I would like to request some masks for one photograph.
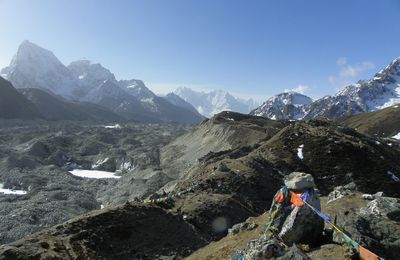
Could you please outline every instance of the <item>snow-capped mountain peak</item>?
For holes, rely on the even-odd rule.
[[[128,93],[134,96],[140,100],[148,100],[152,98],[157,97],[156,96],[151,90],[147,88],[142,80],[139,80],[134,79],[130,80],[123,80],[119,81],[120,86],[125,89]]]
[[[72,76],[68,68],[63,65],[52,52],[28,41],[24,41],[19,47],[17,52],[14,56],[9,66],[2,70],[2,74],[5,74],[6,78],[11,81],[16,88],[39,88],[46,89],[63,96],[71,97],[76,86]]]
[[[312,103],[312,99],[309,97],[299,93],[293,91],[289,91],[274,96],[270,98],[259,107],[251,112],[252,115],[261,116],[276,120],[288,119],[289,120],[297,120],[303,118],[305,114],[305,110],[306,106]]]
[[[193,105],[197,110],[201,114],[207,117],[212,117],[213,115],[223,111],[234,111],[243,113],[247,113],[255,107],[253,100],[245,101],[241,99],[236,98],[226,91],[222,90],[217,90],[209,92],[202,92],[193,90],[187,87],[179,87],[173,92],[187,102]]]
[[[53,53],[28,41],[24,41],[20,46],[9,66],[1,71],[1,75],[4,75],[16,88],[37,88],[42,89],[60,96],[67,100],[91,102],[107,108],[125,118],[131,120],[154,122],[183,122],[188,123],[199,122],[203,119],[198,113],[186,108],[175,105],[162,98],[157,96],[144,85],[143,81],[134,79],[117,81],[114,74],[100,64],[91,62],[87,60],[81,60],[73,62],[67,67],[60,62]]]

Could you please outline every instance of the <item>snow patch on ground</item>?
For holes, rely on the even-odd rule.
[[[110,159],[108,157],[103,160],[99,160],[94,164],[92,165],[92,169],[94,169],[100,166],[105,163]]]
[[[302,144],[298,147],[297,152],[298,150],[297,154],[298,158],[302,160],[304,159],[303,152],[304,144]]]
[[[392,137],[393,138],[399,140],[400,140],[400,131],[398,134]]]
[[[119,178],[122,176],[116,176],[114,172],[110,172],[94,170],[86,170],[76,169],[72,171],[68,171],[72,174],[79,177],[90,178],[100,179],[105,178]]]
[[[104,126],[105,128],[112,129],[120,129],[121,127],[121,125],[120,124],[116,124],[114,125]]]
[[[4,184],[0,183],[0,193],[6,194],[7,195],[11,194],[18,195],[23,195],[27,194],[27,191],[21,190],[17,190],[5,189],[4,190],[3,185]]]

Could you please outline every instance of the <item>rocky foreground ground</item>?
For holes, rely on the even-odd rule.
[[[399,212],[400,181],[400,148],[396,140],[362,134],[351,128],[321,119],[304,122],[281,122],[229,112],[225,112],[205,121],[191,131],[165,146],[158,148],[158,159],[155,166],[132,170],[115,184],[105,185],[107,190],[98,197],[109,203],[105,209],[88,214],[7,245],[0,246],[0,255],[5,259],[41,259],[85,258],[94,259],[175,259],[182,256],[194,259],[225,259],[240,251],[245,255],[258,255],[267,242],[261,236],[266,215],[263,215],[270,205],[272,197],[281,186],[283,177],[293,171],[304,171],[313,175],[321,196],[326,197],[323,209],[359,243],[386,259],[396,259],[400,249]],[[341,259],[334,256],[343,255],[346,249],[335,233],[331,238],[322,236],[320,244],[309,247],[283,248],[277,256],[283,259],[309,259]],[[259,227],[249,231],[256,225],[246,223],[228,234],[228,230],[235,224],[244,222],[250,217],[255,217],[254,221]],[[383,191],[383,195],[366,196],[369,200],[362,198],[362,194],[375,194]],[[157,198],[170,198],[165,202],[157,203]],[[115,206],[126,200],[135,201],[124,205]],[[152,203],[141,203],[146,196]],[[146,191],[136,192],[144,186]]]

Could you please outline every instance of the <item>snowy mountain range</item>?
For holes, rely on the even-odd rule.
[[[75,61],[67,66],[61,63],[53,53],[28,41],[24,41],[19,47],[9,66],[1,70],[1,75],[12,83],[15,88],[20,89],[27,89],[34,88],[41,89],[61,97],[68,101],[79,102],[91,102],[105,107],[129,120],[147,121],[154,122],[167,122],[171,121],[189,123],[196,123],[202,121],[203,117],[195,110],[176,105],[167,99],[158,96],[146,87],[143,81],[135,79],[127,80],[117,80],[112,72],[105,68],[100,64],[94,64],[86,60]]]
[[[266,117],[272,119],[288,119],[292,120],[309,119],[320,116],[324,116],[331,119],[335,119],[362,113],[376,111],[400,103],[400,57],[391,62],[388,66],[376,74],[372,79],[364,81],[360,81],[355,84],[351,84],[332,96],[326,96],[312,102],[311,98],[295,92],[283,93],[270,98],[259,107],[250,113],[254,115]]]
[[[294,92],[285,92],[270,98],[256,109],[257,105],[252,99],[246,100],[236,98],[227,92],[220,90],[208,92],[199,92],[186,87],[181,87],[164,97],[158,96],[145,86],[144,82],[138,79],[122,80],[117,80],[113,73],[99,64],[84,60],[75,61],[66,66],[60,62],[52,52],[25,40],[19,47],[17,52],[12,59],[9,66],[1,70],[1,76],[10,81],[16,89],[40,89],[52,94],[46,98],[36,99],[36,102],[58,96],[68,102],[87,102],[96,104],[108,109],[110,113],[114,113],[126,119],[151,122],[175,122],[196,123],[204,120],[203,116],[210,117],[222,111],[232,111],[266,117],[272,119],[297,120],[314,118],[318,116],[323,116],[334,119],[361,113],[379,110],[400,103],[400,58],[394,60],[385,68],[376,74],[372,79],[351,84],[332,96],[326,96],[314,101],[310,98],[302,94]],[[35,103],[36,107],[48,107],[41,104]],[[21,91],[21,93],[36,93],[31,91]],[[46,95],[41,93],[41,97]]]
[[[258,105],[255,101],[251,99],[247,100],[236,98],[229,93],[225,91],[221,90],[217,90],[209,92],[201,92],[193,90],[187,87],[180,87],[174,91],[174,94],[180,97],[187,102],[193,105],[197,110],[201,114],[207,117],[212,117],[213,115],[223,111],[233,111],[243,113],[248,113]]]

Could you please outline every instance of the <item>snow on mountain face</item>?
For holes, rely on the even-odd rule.
[[[38,88],[50,90],[52,92],[67,97],[72,98],[72,94],[75,90],[77,86],[70,71],[59,61],[53,53],[28,41],[24,41],[19,47],[18,51],[14,56],[9,66],[3,69],[1,72],[16,88]]]
[[[147,100],[155,97],[156,96],[151,90],[147,88],[142,80],[139,80],[134,79],[130,80],[123,80],[119,81],[119,85],[126,90],[126,91],[140,100]]]
[[[377,73],[372,79],[365,81],[360,81],[356,84],[349,85],[335,95],[322,98],[316,101],[308,107],[305,117],[307,119],[313,118],[321,115],[333,119],[365,112],[369,112],[378,110],[400,103],[400,57],[392,62],[384,69]]]
[[[181,87],[173,92],[187,102],[193,105],[197,110],[201,114],[207,117],[212,117],[213,115],[223,111],[233,111],[243,113],[248,113],[252,108],[253,110],[254,101],[245,101],[238,99],[234,97],[226,91],[218,90],[206,93],[204,92],[198,92],[186,87]]]
[[[110,71],[99,64],[93,64],[87,60],[81,60],[79,61],[75,61],[69,64],[68,68],[71,72],[73,76],[80,86],[98,86],[108,80],[116,81],[115,76]]]
[[[120,99],[125,97],[127,93],[119,84],[114,75],[114,74],[100,64],[94,64],[87,60],[82,60],[78,61],[74,61],[68,65],[68,68],[71,72],[75,80],[79,86],[79,90],[74,92],[76,99],[83,101],[98,103],[107,98]]]
[[[259,107],[251,112],[252,115],[261,116],[275,120],[298,120],[304,117],[306,110],[307,105],[312,104],[312,99],[302,94],[294,92],[285,92],[272,97],[265,102]]]

